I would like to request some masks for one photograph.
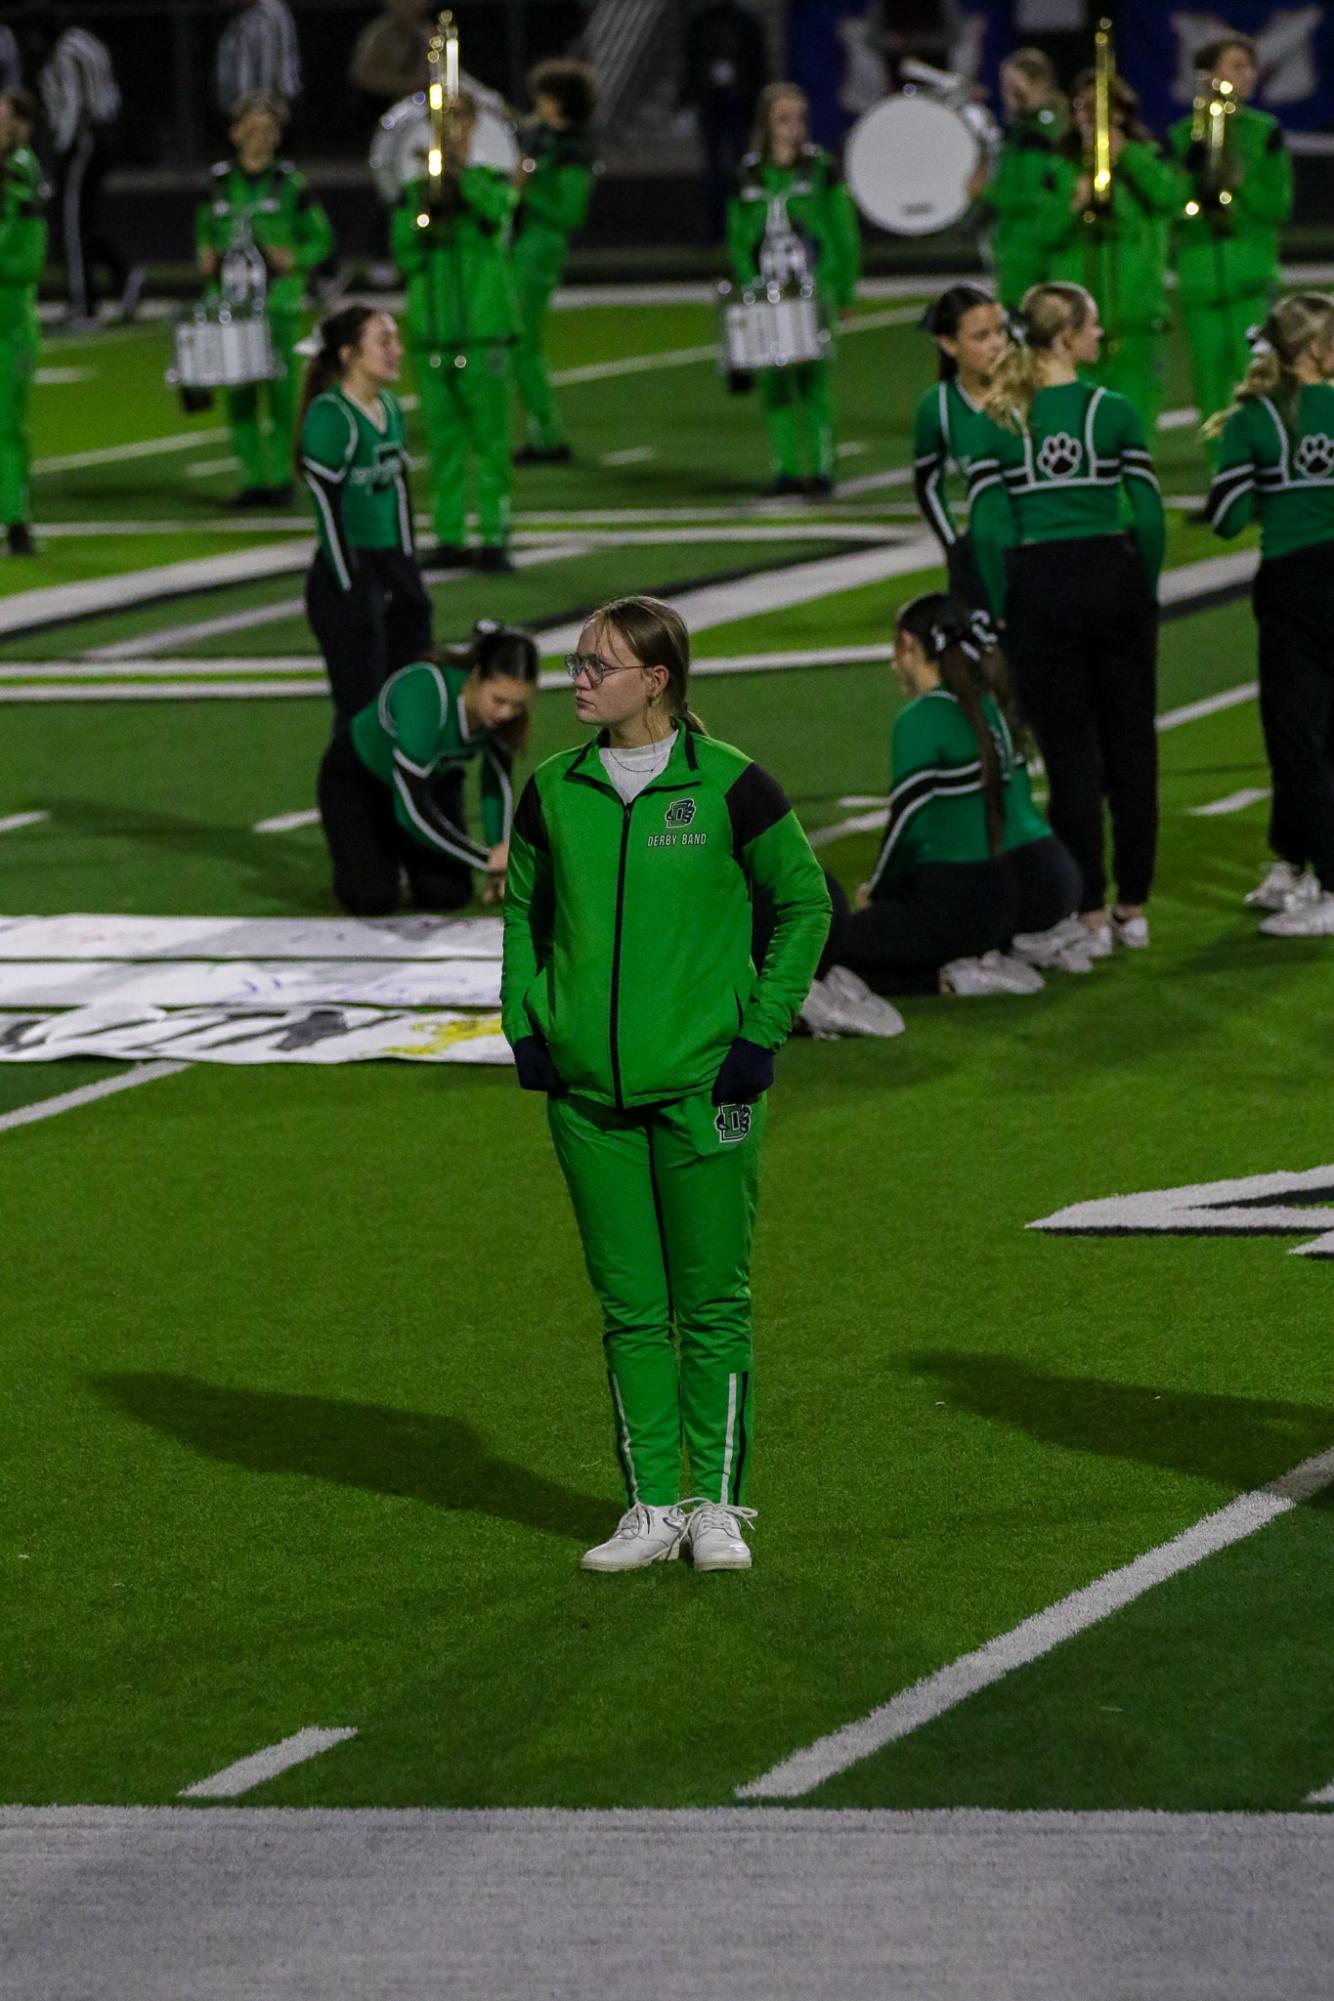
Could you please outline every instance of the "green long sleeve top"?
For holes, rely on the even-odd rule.
[[[992,858],[983,787],[983,768],[976,735],[957,697],[941,685],[910,700],[896,715],[891,736],[891,779],[889,812],[881,847],[868,885],[874,899],[888,898],[922,865],[940,863],[975,864]],[[989,695],[982,702],[987,727],[996,749],[1005,804],[1003,848],[1010,849],[1049,831],[1035,814],[1025,772],[1003,713]]]
[[[959,540],[960,530],[953,515],[946,487],[946,475],[952,466],[966,478],[974,459],[995,456],[997,427],[968,397],[955,378],[944,378],[922,396],[916,408],[914,427],[914,487],[919,509],[946,552]]]
[[[594,185],[596,164],[591,144],[582,133],[557,131],[538,122],[529,136],[528,155],[535,165],[524,181],[517,210],[514,263],[542,276],[554,287],[563,271],[570,238],[586,221]]]
[[[1222,435],[1218,467],[1205,505],[1213,531],[1226,539],[1235,536],[1255,518],[1259,521],[1262,561],[1334,541],[1334,385],[1323,383],[1302,386],[1286,410],[1272,397],[1248,397],[1228,420]]]
[[[211,250],[223,259],[238,235],[249,231],[259,252],[280,251],[291,253],[295,267],[288,273],[269,272],[266,302],[271,314],[295,316],[303,310],[308,275],[328,258],[335,242],[328,216],[292,163],[282,160],[256,174],[247,174],[236,160],[219,162],[211,170],[209,195],[196,211],[195,232],[197,252]]]
[[[1047,199],[1034,228],[1035,239],[1047,254],[1047,280],[1081,284],[1096,298],[1109,339],[1122,333],[1157,330],[1167,325],[1166,270],[1170,219],[1178,213],[1186,198],[1182,172],[1150,142],[1128,140],[1114,166],[1110,213],[1090,221],[1071,203],[1082,171],[1080,161],[1061,155],[1052,160],[1047,177]]]
[[[358,549],[393,550],[411,556],[414,546],[408,475],[408,451],[401,405],[391,391],[383,390],[378,395],[379,424],[336,385],[313,399],[303,418],[299,442],[299,460],[314,503],[321,550],[341,589],[352,590],[358,569]]]
[[[783,168],[750,154],[742,161],[738,190],[727,210],[727,241],[735,282],[750,286],[762,278],[765,238],[776,228],[789,227],[805,249],[814,282],[827,310],[835,315],[853,304],[861,268],[861,247],[856,212],[833,158],[820,147],[807,145],[792,167]]]
[[[354,748],[365,767],[393,793],[395,819],[416,842],[478,868],[486,866],[488,848],[509,839],[512,817],[511,754],[495,732],[469,729],[464,700],[467,669],[419,661],[401,669],[387,679],[377,699],[358,712],[349,725]],[[487,848],[480,847],[445,815],[431,779],[461,770],[481,758],[482,819]]]
[[[1156,592],[1165,546],[1165,524],[1160,491],[1138,412],[1118,393],[1078,382],[1039,389],[1034,399],[1027,428],[1017,434],[995,426],[993,453],[971,462],[969,490],[973,544],[994,617],[1004,615],[1005,551],[1009,546],[1117,535],[1123,528],[1122,497],[1129,504],[1131,536],[1151,592]]]
[[[731,1043],[738,1035],[771,1049],[784,1041],[807,993],[827,935],[831,907],[824,876],[803,831],[777,783],[739,750],[682,727],[663,773],[626,806],[603,772],[596,742],[551,757],[531,776],[519,801],[510,847],[504,917],[503,1028],[511,1044],[530,1034],[542,1038],[565,1085],[582,1096],[620,1108],[679,1098],[710,1088]],[[761,895],[775,925],[761,968],[751,960],[752,898]]]
[[[508,178],[497,169],[477,164],[446,180],[443,204],[423,228],[418,218],[429,213],[425,183],[409,184],[391,222],[391,250],[406,283],[408,341],[418,349],[464,353],[471,347],[514,339],[518,322],[510,258],[510,236],[517,195]]]
[[[1012,274],[1022,274],[1027,282],[1035,282],[1043,259],[1035,244],[1035,231],[1049,204],[1048,177],[1058,144],[1064,133],[1064,118],[1050,107],[1016,119],[1007,127],[993,178],[978,197],[981,214],[994,218],[992,249],[1000,294],[1005,303],[1016,308],[1019,303]]]
[[[5,161],[0,182],[0,338],[38,342],[37,288],[45,263],[48,245],[48,229],[43,214],[40,169],[27,148],[20,148]]]
[[[1221,304],[1248,297],[1263,298],[1279,285],[1279,231],[1293,213],[1293,164],[1277,119],[1268,114],[1243,105],[1227,119],[1231,202],[1224,206],[1202,202],[1197,215],[1178,214],[1175,231],[1175,261],[1181,303],[1185,309]],[[1174,123],[1167,135],[1169,153],[1183,174],[1183,200],[1197,194],[1199,150],[1191,139],[1191,116]]]

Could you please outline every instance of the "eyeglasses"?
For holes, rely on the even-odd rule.
[[[625,663],[608,662],[595,653],[587,654],[573,652],[565,656],[564,664],[567,673],[572,681],[576,681],[581,675],[587,675],[591,687],[595,689],[601,685],[607,675],[620,671],[627,671],[632,667],[641,667],[639,662]]]

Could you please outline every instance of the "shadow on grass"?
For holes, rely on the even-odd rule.
[[[49,800],[49,808],[62,824],[101,837],[118,837],[138,842],[156,851],[167,866],[172,856],[183,855],[221,861],[234,866],[247,883],[275,902],[300,911],[334,909],[325,854],[257,836],[247,827],[202,821],[127,803],[69,799]],[[309,781],[313,797],[314,765]]]
[[[954,1351],[922,1351],[908,1358],[910,1368],[935,1380],[957,1407],[1009,1425],[1041,1442],[1178,1471],[1243,1491],[1272,1481],[1306,1459],[1334,1448],[1334,1407],[1115,1383],[1092,1377],[1050,1375],[1009,1357]],[[1334,1488],[1326,1487],[1311,1505],[1334,1508]]]
[[[406,1498],[451,1511],[483,1514],[586,1544],[605,1536],[614,1505],[606,1498],[581,1493],[492,1454],[471,1424],[457,1418],[319,1397],[218,1386],[196,1378],[162,1373],[113,1373],[88,1378],[97,1392],[126,1414],[207,1457],[257,1473],[298,1474],[379,1494]]]

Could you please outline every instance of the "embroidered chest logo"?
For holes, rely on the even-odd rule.
[[[1067,432],[1057,432],[1044,438],[1037,454],[1037,464],[1044,476],[1050,479],[1067,479],[1077,474],[1082,463],[1083,453],[1080,441]]]
[[[693,798],[684,798],[675,801],[666,808],[665,823],[668,827],[677,828],[689,826],[695,817],[696,803]]]
[[[1334,439],[1324,432],[1304,435],[1298,444],[1296,452],[1296,463],[1303,477],[1312,480],[1326,480],[1334,473]]]
[[[719,1107],[714,1122],[721,1145],[738,1144],[744,1141],[750,1133],[752,1122],[752,1108],[746,1104],[727,1104]]]
[[[350,484],[378,491],[393,486],[406,469],[406,455],[402,447],[396,443],[383,443],[376,446],[375,462],[372,466],[354,468],[350,475]]]

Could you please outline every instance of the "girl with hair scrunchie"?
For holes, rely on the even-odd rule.
[[[946,478],[951,466],[967,480],[974,459],[995,455],[995,429],[982,407],[994,368],[1007,344],[1007,317],[994,297],[981,286],[968,282],[951,286],[928,307],[919,325],[935,338],[939,359],[939,381],[918,400],[914,425],[914,491],[922,515],[942,547],[952,595],[973,608],[985,608],[987,601],[970,534],[957,523],[946,492]]]

